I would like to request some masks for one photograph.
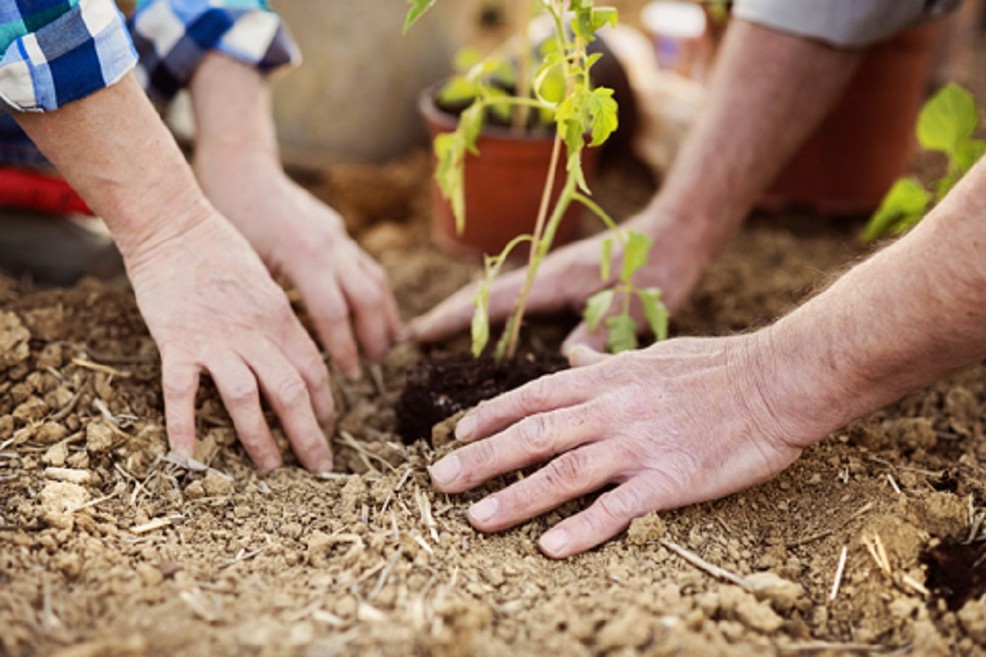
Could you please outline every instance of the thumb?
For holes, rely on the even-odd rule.
[[[563,354],[567,355],[574,349],[580,346],[587,347],[590,351],[601,352],[606,352],[606,334],[605,329],[602,325],[594,331],[590,331],[585,322],[581,322],[569,335],[565,340],[561,349]]]
[[[584,367],[596,364],[610,357],[610,355],[596,350],[583,344],[580,344],[573,347],[565,352],[570,364],[573,368]]]

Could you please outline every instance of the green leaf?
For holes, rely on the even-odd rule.
[[[482,53],[479,49],[472,47],[460,49],[455,55],[454,60],[454,70],[460,73],[465,73],[482,62],[484,58]]]
[[[603,87],[598,87],[591,92],[586,99],[586,110],[590,118],[592,137],[591,146],[598,146],[604,143],[615,132],[619,125],[618,114],[618,105],[613,98],[614,90]]]
[[[923,107],[918,118],[917,134],[920,144],[926,149],[940,151],[950,155],[956,153],[963,141],[971,137],[978,123],[979,115],[974,99],[970,93],[955,83],[950,83],[935,94]]]
[[[612,304],[615,294],[615,290],[611,289],[607,289],[596,293],[590,297],[586,304],[583,314],[583,319],[586,323],[590,331],[595,331]]]
[[[641,232],[630,230],[627,235],[628,239],[624,254],[623,268],[620,279],[624,282],[629,282],[636,273],[641,268],[646,264],[649,253],[653,245],[653,241]]]
[[[456,223],[456,231],[461,234],[465,226],[464,162],[466,146],[463,136],[458,132],[439,134],[434,140],[433,146],[437,161],[434,177],[438,184],[444,198],[449,201]]]
[[[975,139],[967,139],[961,144],[954,154],[951,164],[955,169],[961,171],[963,175],[971,169],[986,153],[986,141]]]
[[[461,114],[459,128],[464,138],[465,149],[474,155],[478,155],[478,150],[475,146],[483,128],[485,115],[483,102],[475,102]]]
[[[601,251],[600,259],[601,273],[601,277],[602,281],[608,283],[611,275],[612,267],[612,255],[613,239],[608,237],[603,240]]]
[[[453,76],[447,81],[438,92],[438,99],[443,105],[454,106],[463,105],[472,101],[481,96],[483,92],[482,87],[474,82],[461,76]]]
[[[613,354],[636,349],[639,345],[636,334],[636,325],[632,318],[626,314],[622,314],[609,317],[605,321],[607,329],[607,347]]]
[[[545,57],[535,73],[533,80],[533,89],[535,97],[546,106],[555,107],[565,99],[567,87],[566,72],[566,61],[560,54],[552,54]]]
[[[931,195],[921,184],[918,180],[910,177],[897,180],[884,198],[880,206],[871,218],[861,238],[865,242],[871,242],[894,231],[895,227],[902,222],[913,224],[922,217],[931,199]]]
[[[662,341],[668,339],[670,313],[662,300],[662,292],[657,288],[648,288],[635,291],[642,304],[647,322],[657,341]]]
[[[406,18],[403,31],[406,34],[409,29],[435,4],[436,0],[408,0],[409,9]]]

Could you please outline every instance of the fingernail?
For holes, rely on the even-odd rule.
[[[455,427],[455,435],[457,440],[464,441],[471,439],[475,433],[477,424],[475,419],[472,415],[468,415],[460,420]]]
[[[434,482],[440,485],[447,485],[452,483],[458,476],[461,470],[461,462],[458,456],[450,454],[432,465],[429,469],[432,478]]]
[[[486,522],[495,516],[499,509],[500,505],[497,497],[489,497],[471,506],[468,512],[470,517],[474,520],[480,522]]]
[[[263,459],[262,460],[261,466],[264,470],[269,472],[275,470],[281,466],[281,461],[279,457],[275,456],[271,456]]]
[[[326,458],[319,461],[316,467],[316,473],[320,475],[332,472],[334,465],[332,458]]]
[[[559,555],[568,543],[568,536],[564,530],[552,530],[541,537],[540,544],[543,550],[551,555]]]

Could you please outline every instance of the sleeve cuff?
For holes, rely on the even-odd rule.
[[[832,0],[736,0],[733,11],[735,17],[783,32],[822,41],[838,47],[854,48],[867,46],[886,38],[904,28],[939,17],[957,8],[963,0]]]
[[[53,111],[69,102],[80,99],[117,82],[136,65],[136,56],[126,31],[123,17],[111,0],[83,0],[54,20],[11,41],[0,60],[0,106],[8,111],[27,112],[42,112]]]
[[[262,1],[201,0],[190,2],[186,0],[153,0],[141,4],[130,20],[131,34],[140,59],[138,74],[152,99],[157,102],[168,101],[187,84],[201,60],[209,52],[214,50],[239,60],[266,73],[282,67],[299,64],[301,58],[295,42],[278,15],[268,10]]]

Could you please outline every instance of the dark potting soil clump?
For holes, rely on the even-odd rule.
[[[950,610],[957,611],[970,599],[977,599],[986,593],[986,542],[968,543],[942,543],[929,550],[921,557],[927,568],[927,584],[935,596],[945,600]]]
[[[568,366],[566,359],[558,355],[541,355],[525,354],[499,363],[489,357],[473,358],[468,352],[453,355],[426,358],[408,372],[406,385],[396,405],[398,430],[404,442],[409,444],[420,438],[430,441],[432,426],[461,411],[472,407],[481,402],[518,387],[540,376],[558,371]]]

